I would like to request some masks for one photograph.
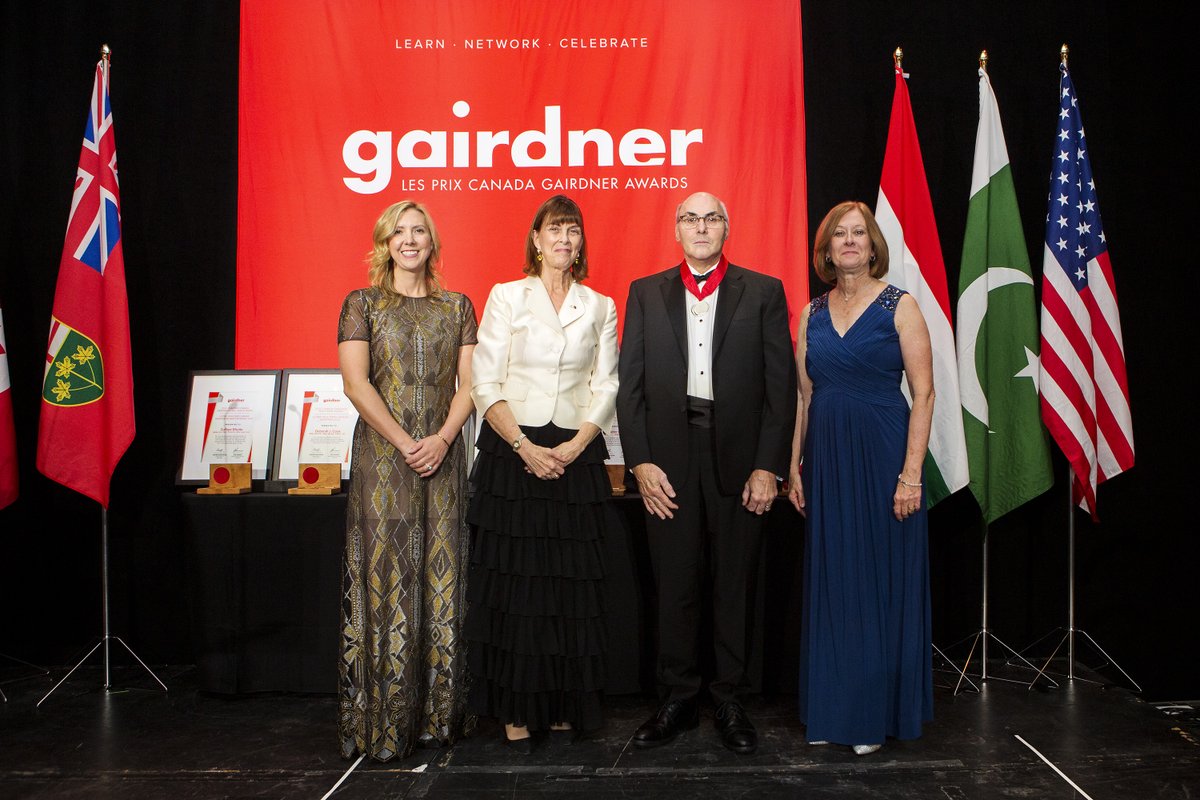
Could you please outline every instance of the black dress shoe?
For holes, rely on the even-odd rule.
[[[645,748],[663,745],[673,740],[681,731],[693,729],[698,726],[698,705],[693,697],[692,699],[670,701],[660,707],[655,714],[638,728],[633,737],[633,742],[636,746]]]
[[[573,728],[560,729],[552,728],[549,731],[549,739],[551,743],[557,746],[568,746],[576,744],[580,739],[579,731]]]
[[[504,734],[505,746],[512,751],[521,755],[531,755],[534,750],[534,741],[532,735],[518,739],[510,739]]]
[[[755,752],[757,745],[757,735],[754,727],[742,706],[735,702],[731,701],[723,704],[717,709],[715,717],[715,725],[726,748],[736,753],[743,754],[749,754]]]

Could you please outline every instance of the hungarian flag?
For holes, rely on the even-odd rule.
[[[18,477],[15,427],[11,399],[12,395],[2,311],[0,309],[0,510],[15,501],[18,495]]]
[[[931,201],[904,74],[897,63],[895,74],[895,90],[876,213],[876,217],[887,242],[891,266],[885,280],[909,292],[916,300],[927,324],[932,346],[935,397],[934,412],[925,469],[926,496],[930,507],[968,484],[968,466],[959,397],[958,372],[946,274]]]
[[[59,270],[48,343],[39,430],[37,467],[48,477],[91,498],[107,508],[111,474],[135,435],[130,339],[121,235],[117,167],[109,89],[109,67],[107,56],[98,62]]]
[[[1050,488],[1053,482],[1048,441],[1039,417],[1038,380],[1038,331],[1033,279],[997,104],[986,69],[979,69],[980,112],[959,284],[957,319],[958,365],[963,421],[969,463],[970,487],[988,524]]]
[[[1073,499],[1096,519],[1096,492],[1099,484],[1134,466],[1134,448],[1127,378],[1116,292],[1077,95],[1065,63],[1060,66],[1059,120],[1051,178],[1043,266],[1040,388],[1042,417],[1056,443],[1067,457],[1073,473]]]

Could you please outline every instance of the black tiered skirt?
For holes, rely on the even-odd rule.
[[[474,534],[469,576],[466,633],[472,684],[469,703],[473,710],[511,724],[538,730],[567,721],[577,730],[594,730],[601,726],[601,695],[604,685],[605,640],[602,554],[606,503],[611,491],[603,463],[608,454],[601,436],[597,436],[557,480],[541,480],[526,472],[523,460],[485,423],[478,440],[479,454],[472,475],[474,493],[468,516]],[[531,442],[550,448],[573,437],[576,432],[552,425],[523,429]]]

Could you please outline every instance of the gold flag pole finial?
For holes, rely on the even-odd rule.
[[[1069,50],[1068,46],[1064,43],[1060,49],[1060,58],[1062,66],[1067,66]]]
[[[902,64],[903,52],[902,48],[898,47],[893,51],[894,66],[898,69],[902,69]]]
[[[982,50],[979,56],[979,65],[980,69],[987,71],[988,53],[986,49]]]

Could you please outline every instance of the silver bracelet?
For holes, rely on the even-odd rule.
[[[907,487],[914,488],[920,488],[923,484],[919,482],[914,484],[908,482],[903,479],[902,475],[898,475],[897,479],[899,483]]]

